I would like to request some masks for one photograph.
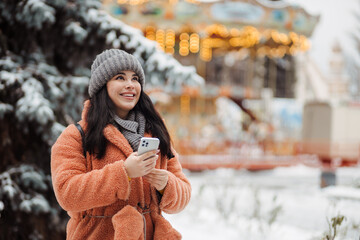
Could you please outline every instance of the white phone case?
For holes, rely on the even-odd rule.
[[[139,144],[138,151],[137,151],[139,156],[140,155],[149,151],[155,150],[158,149],[159,145],[159,140],[158,138],[154,138],[142,137]]]

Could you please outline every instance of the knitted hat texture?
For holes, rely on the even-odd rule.
[[[140,83],[143,87],[145,83],[145,77],[143,69],[139,61],[132,55],[122,50],[116,49],[110,49],[104,51],[96,57],[91,67],[91,76],[88,91],[90,98],[94,96],[109,80],[122,71],[130,70],[135,72],[139,77]]]

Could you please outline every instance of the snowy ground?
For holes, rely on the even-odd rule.
[[[344,239],[355,240],[360,240],[360,168],[341,168],[337,170],[337,185],[325,188],[320,188],[320,170],[303,166],[298,166],[287,168],[279,168],[267,171],[251,172],[244,170],[221,169],[197,173],[185,171],[192,184],[192,198],[188,206],[183,212],[173,215],[165,215],[175,228],[181,232],[184,240],[196,239],[217,240],[221,239],[230,240],[236,239],[257,240],[306,240],[325,239],[326,235],[330,236],[329,229],[329,223],[333,217],[346,216],[344,220],[338,229],[336,240]]]

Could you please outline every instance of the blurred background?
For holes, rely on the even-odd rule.
[[[146,76],[145,90],[166,122],[183,167],[193,186],[192,199],[188,207],[180,214],[164,216],[188,239],[360,239],[360,92],[360,2],[356,0],[280,0],[276,1],[264,0],[57,0],[1,0],[0,5],[0,216],[0,239],[65,239],[66,213],[58,206],[52,190],[50,171],[50,149],[65,127],[79,120],[84,101],[88,98],[87,91],[91,64],[96,55],[108,48],[122,49],[136,56],[143,66]]]

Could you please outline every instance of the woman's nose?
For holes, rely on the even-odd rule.
[[[126,87],[129,88],[134,88],[134,84],[132,80],[130,79],[132,78],[128,79],[127,79],[126,83]]]

